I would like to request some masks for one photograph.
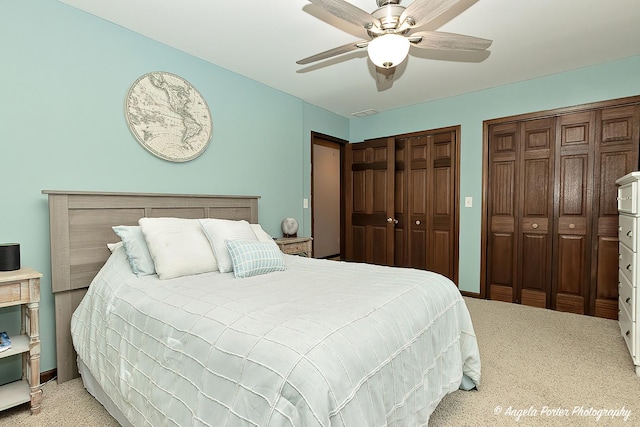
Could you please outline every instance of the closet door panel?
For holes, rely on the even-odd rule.
[[[397,266],[405,267],[410,265],[408,244],[407,229],[407,205],[408,191],[406,163],[407,144],[405,139],[396,139],[395,144],[395,184],[394,207],[394,218],[397,222],[394,227],[394,265]]]
[[[518,225],[516,209],[517,165],[516,160],[517,156],[518,136],[516,124],[500,124],[490,127],[489,132],[490,145],[489,150],[489,168],[488,185],[490,190],[488,200],[489,233],[487,253],[487,274],[488,292],[491,299],[512,302],[516,302],[517,249],[518,247],[516,229]]]
[[[638,168],[640,105],[627,106],[603,109],[599,114],[595,154],[596,158],[595,183],[595,217],[593,234],[598,243],[593,247],[591,256],[593,260],[591,275],[592,279],[590,307],[595,316],[617,319],[618,305],[618,285],[617,270],[612,266],[617,263],[618,249],[618,240],[617,189],[615,185],[616,179]]]
[[[593,177],[593,155],[595,132],[595,112],[586,112],[558,116],[558,160],[557,165],[558,177],[556,188],[558,202],[556,220],[556,273],[554,277],[554,289],[552,297],[552,307],[557,310],[583,314],[588,312],[588,301],[590,278],[590,255],[587,250],[591,245],[590,225],[591,221]]]
[[[521,244],[518,255],[518,276],[519,300],[522,304],[549,308],[551,283],[551,252],[552,246],[551,231],[549,227],[553,217],[553,169],[554,119],[539,119],[520,124],[521,143],[523,148],[520,154],[521,171],[519,213],[521,220],[521,228],[519,232],[519,240]]]
[[[428,251],[428,261],[427,268],[451,278],[454,274],[454,266],[447,254],[452,252],[455,239],[454,233],[455,229],[454,200],[459,197],[454,191],[453,157],[455,138],[455,132],[447,132],[433,135],[429,137],[431,140],[429,145],[430,151],[428,158],[430,162],[429,174],[427,183],[431,203],[427,203],[427,217],[429,222]]]
[[[427,204],[431,203],[430,195],[427,186],[429,180],[428,175],[429,137],[425,135],[405,139],[406,149],[406,162],[408,190],[407,195],[407,212],[406,218],[408,260],[404,266],[421,269],[427,269],[428,241]]]
[[[350,144],[347,148],[347,157],[352,162],[348,171],[347,184],[350,188],[346,191],[351,200],[347,208],[347,233],[346,256],[348,260],[386,265],[392,265],[394,261],[394,232],[393,223],[389,223],[386,219],[393,215],[394,201],[395,175],[394,169],[395,153],[393,145],[393,139],[384,139],[354,144]]]

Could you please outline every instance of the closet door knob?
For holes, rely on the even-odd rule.
[[[632,231],[629,231],[625,234],[629,237],[633,236],[632,235]]]
[[[388,223],[392,223],[393,222],[393,218],[389,217],[388,216],[387,221]]]
[[[416,225],[420,225],[421,223],[421,221],[420,220],[416,220],[415,223]]]
[[[632,270],[631,265],[632,264],[628,264],[626,267],[627,270],[630,271]]]
[[[536,223],[533,223],[531,226],[531,228],[536,229],[540,226]]]
[[[622,228],[623,227],[619,226],[618,231],[621,232],[622,232]]]
[[[569,223],[569,228],[571,229],[575,229],[575,224],[571,223],[570,225]]]
[[[627,303],[629,303],[631,298],[629,297],[627,297],[625,301]]]

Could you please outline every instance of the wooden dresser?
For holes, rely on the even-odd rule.
[[[640,377],[640,330],[639,326],[640,320],[640,305],[638,301],[638,285],[640,278],[638,271],[640,267],[640,240],[638,236],[640,229],[640,172],[632,172],[617,180],[618,187],[619,237],[619,266],[618,270],[619,312],[619,324],[622,335],[626,343],[634,363],[636,374]]]

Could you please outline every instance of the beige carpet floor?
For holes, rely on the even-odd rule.
[[[473,319],[482,358],[482,384],[476,392],[457,391],[444,398],[432,416],[429,426],[608,426],[612,425],[640,426],[640,378],[635,375],[633,366],[616,321],[557,312],[498,302],[465,298]],[[45,385],[41,415],[29,416],[28,407],[22,406],[0,413],[0,426],[117,426],[117,424],[95,400],[84,390],[80,378],[60,385],[54,381]]]

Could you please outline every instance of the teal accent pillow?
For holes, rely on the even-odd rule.
[[[141,276],[155,274],[156,272],[154,263],[149,251],[146,241],[142,232],[140,226],[113,226],[112,228],[115,233],[122,240],[128,260],[134,274]]]
[[[284,271],[286,268],[284,262],[283,255],[276,243],[272,242],[233,240],[226,240],[225,244],[229,252],[232,261],[234,276],[237,278],[241,278],[264,274],[276,271]]]

